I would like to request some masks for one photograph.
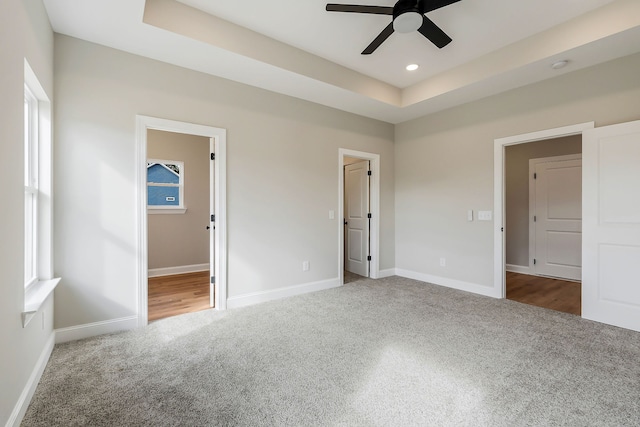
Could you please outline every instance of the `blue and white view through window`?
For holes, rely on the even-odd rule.
[[[183,162],[163,160],[149,159],[147,162],[147,184],[148,194],[147,203],[149,207],[156,208],[178,208],[183,206],[183,186],[184,166]]]

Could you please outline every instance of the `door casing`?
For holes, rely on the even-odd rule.
[[[508,146],[575,135],[582,135],[583,131],[595,128],[595,121],[578,124],[507,137],[494,140],[494,282],[492,290],[486,294],[498,298],[506,299],[506,283],[505,278],[506,256],[505,246],[506,242],[504,230],[506,213],[505,198],[505,148]]]
[[[215,301],[209,301],[214,304],[216,310],[225,310],[227,305],[227,272],[226,197],[226,129],[140,115],[136,115],[136,175],[137,189],[136,193],[137,203],[137,283],[138,327],[146,326],[148,322],[148,252],[146,160],[147,156],[147,133],[149,129],[202,136],[210,138],[210,147],[215,155],[215,168],[211,165],[210,178],[213,182],[212,186],[215,221],[215,233],[213,233],[213,246],[211,250],[213,257],[215,283],[214,289]]]

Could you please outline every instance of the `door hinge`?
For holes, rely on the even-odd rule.
[[[211,276],[211,283],[214,284],[215,284],[215,276]]]
[[[212,214],[211,217],[211,222],[215,222],[215,215]]]
[[[534,179],[537,179],[537,173],[534,173]]]
[[[215,153],[211,153],[211,160],[215,160]]]
[[[371,256],[367,256],[367,261],[371,261],[372,257]]]
[[[533,259],[533,264],[536,265],[536,259]]]
[[[372,214],[370,213],[368,213],[367,216],[370,220],[372,218]]]
[[[367,174],[369,176],[373,175],[372,174],[372,172],[370,169]]]

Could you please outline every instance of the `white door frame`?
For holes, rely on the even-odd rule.
[[[370,209],[372,216],[370,224],[370,252],[372,259],[370,263],[369,273],[369,277],[375,279],[379,278],[379,265],[380,205],[380,155],[376,154],[341,148],[339,149],[338,170],[339,174],[338,189],[338,227],[339,231],[338,252],[338,260],[339,278],[340,284],[344,284],[344,224],[343,220],[344,210],[344,157],[351,157],[370,161],[370,169],[372,173],[370,181]]]
[[[146,167],[147,151],[147,133],[149,129],[209,137],[211,142],[215,156],[214,196],[215,214],[214,252],[215,300],[215,310],[226,310],[227,294],[226,190],[226,130],[219,128],[140,115],[136,115],[136,156],[137,238],[137,283],[138,327],[146,326],[148,322],[148,248]]]
[[[496,139],[494,141],[494,231],[494,286],[492,294],[497,298],[506,298],[505,270],[506,264],[504,222],[506,206],[504,201],[505,197],[505,147],[520,144],[575,135],[581,135],[584,131],[595,127],[595,122],[588,122],[579,124],[518,135]]]

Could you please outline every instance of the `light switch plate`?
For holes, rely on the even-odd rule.
[[[491,221],[492,219],[492,211],[478,211],[478,220],[481,221]]]

